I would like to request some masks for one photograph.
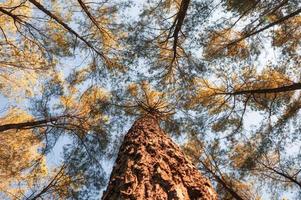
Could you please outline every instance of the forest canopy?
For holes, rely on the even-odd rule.
[[[108,183],[113,164],[124,136],[133,122],[140,116],[150,114],[161,120],[160,125],[180,147],[201,173],[211,181],[220,199],[256,200],[263,199],[301,199],[301,123],[300,119],[301,97],[300,43],[301,39],[301,3],[296,0],[124,0],[0,0],[0,199],[99,199]]]

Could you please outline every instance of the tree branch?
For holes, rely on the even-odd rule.
[[[217,95],[232,95],[232,96],[248,94],[260,94],[273,93],[290,92],[288,91],[300,90],[301,88],[301,83],[293,83],[293,84],[285,86],[283,86],[275,88],[256,89],[252,90],[243,90],[231,92],[217,93]]]
[[[0,125],[0,132],[2,132],[13,129],[26,129],[33,128],[37,126],[44,125],[46,125],[51,122],[57,121],[60,118],[56,117],[54,118],[44,119],[40,120],[24,122],[19,123],[15,123]]]
[[[104,31],[103,28],[101,28],[98,24],[98,23],[91,13],[89,12],[88,8],[84,3],[82,0],[78,0],[78,2],[85,13],[96,27],[100,30],[98,31]]]
[[[106,57],[98,50],[84,38],[71,28],[70,26],[65,23],[55,15],[45,8],[45,7],[35,0],[28,0],[33,4],[34,4],[37,8],[48,16],[52,18],[53,19],[67,30],[67,31],[75,36],[85,43],[85,44],[95,52],[104,59],[106,60]]]
[[[256,31],[253,31],[244,35],[244,36],[238,39],[231,42],[224,47],[225,48],[229,46],[233,45],[241,41],[250,37],[263,31],[268,29],[285,21],[297,15],[301,12],[301,8],[298,9],[294,12],[283,17],[275,21]]]
[[[173,36],[169,36],[171,35],[171,31],[169,34],[167,40],[172,37],[174,38],[173,45],[173,55],[172,64],[176,58],[177,54],[177,50],[179,34],[181,31],[182,26],[189,6],[190,0],[182,0],[180,6],[179,10],[176,16],[172,26],[171,25],[170,32],[174,27],[174,31],[172,35]]]
[[[201,160],[200,161],[201,165],[202,164],[206,171],[207,171],[212,175],[214,179],[224,187],[224,189],[230,193],[232,197],[233,197],[237,200],[245,200],[244,198],[240,197],[240,195],[234,190],[220,177],[211,169]]]

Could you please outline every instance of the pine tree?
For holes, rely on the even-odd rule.
[[[110,180],[108,187],[102,199],[106,200],[111,199],[177,199],[181,200],[192,199],[209,199],[216,200],[217,196],[209,181],[200,174],[200,173],[185,156],[180,149],[160,128],[158,119],[154,116],[147,114],[137,120],[125,136],[119,151],[118,155]]]

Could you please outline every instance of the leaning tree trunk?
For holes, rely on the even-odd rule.
[[[217,196],[210,183],[207,179],[203,177],[200,173],[184,155],[176,144],[161,130],[157,121],[153,116],[144,116],[136,121],[125,137],[122,146],[120,147],[119,154],[112,172],[109,184],[102,198],[104,200],[134,199],[141,200],[163,200],[167,199],[178,200],[216,200]]]

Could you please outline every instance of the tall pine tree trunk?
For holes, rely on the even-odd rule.
[[[178,200],[206,200],[216,200],[217,196],[210,183],[207,179],[203,177],[200,173],[185,156],[180,149],[160,128],[156,118],[148,115],[137,120],[125,136],[122,146],[120,148],[117,160],[113,169],[108,187],[103,196],[103,200],[135,199],[140,200],[163,200],[167,199]]]

